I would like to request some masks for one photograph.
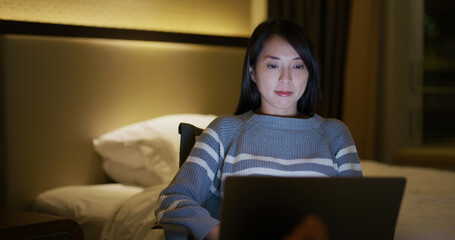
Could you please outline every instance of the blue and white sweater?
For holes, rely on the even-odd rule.
[[[300,176],[304,177],[311,176],[325,177],[340,176],[362,176],[358,157],[355,145],[348,128],[341,121],[334,119],[326,119],[316,115],[307,119],[289,118],[254,114],[250,111],[241,115],[219,117],[211,123],[198,139],[185,163],[169,186],[161,193],[156,214],[158,221],[162,223],[173,223],[183,225],[190,229],[197,239],[201,239],[215,226],[219,224],[221,200],[223,193],[224,180],[229,176],[238,175]],[[205,202],[205,208],[200,206]]]

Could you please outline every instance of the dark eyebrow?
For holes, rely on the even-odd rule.
[[[274,60],[278,60],[281,58],[274,56],[270,55],[266,55],[265,58],[269,58]],[[296,57],[292,60],[301,60],[304,61],[300,58],[302,57]]]
[[[275,56],[267,55],[266,54],[265,58],[271,58],[269,59],[279,60],[280,58]]]

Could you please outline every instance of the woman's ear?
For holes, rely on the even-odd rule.
[[[251,77],[252,81],[256,83],[255,75],[254,70],[250,65],[249,69],[250,79]]]

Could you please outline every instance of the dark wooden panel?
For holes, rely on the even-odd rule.
[[[81,37],[117,39],[138,40],[151,41],[174,42],[189,43],[228,46],[246,47],[248,42],[248,38],[220,36],[204,35],[180,33],[153,31],[122,29],[111,28],[95,27],[68,25],[43,23],[0,20],[0,34],[18,34],[33,35],[56,36]]]

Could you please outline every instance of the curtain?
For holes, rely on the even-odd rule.
[[[379,56],[380,0],[353,0],[352,5],[347,57],[346,63],[344,95],[342,119],[349,128],[354,139],[360,157],[366,159],[375,159],[375,147],[377,100],[377,93]]]
[[[305,29],[312,39],[316,53],[319,59],[321,70],[321,82],[322,98],[317,108],[318,114],[327,117],[342,118],[342,108],[345,64],[346,56],[346,48],[348,32],[351,0],[268,0],[268,15],[270,19],[289,19],[299,24]]]

